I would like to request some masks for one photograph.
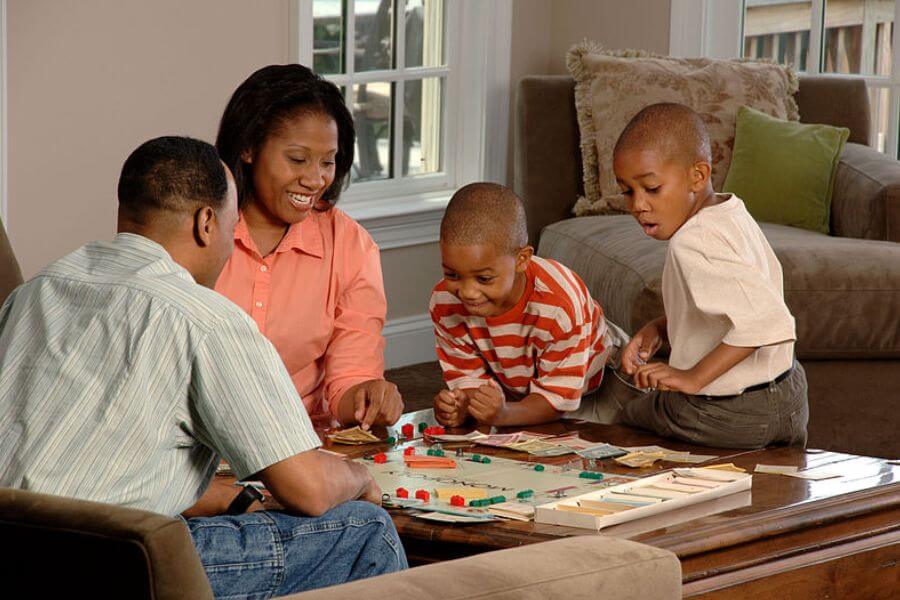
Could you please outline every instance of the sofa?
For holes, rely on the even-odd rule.
[[[86,595],[95,598],[117,598],[167,600],[182,598],[196,600],[211,599],[213,595],[185,524],[179,519],[139,510],[0,487],[0,562],[3,566],[4,589],[25,591],[29,597],[64,597]],[[301,600],[453,599],[508,600],[534,598],[596,598],[645,600],[681,598],[681,568],[677,557],[670,552],[634,542],[597,535],[582,535],[415,568],[397,573],[287,596]]]
[[[892,458],[900,454],[900,302],[900,162],[867,146],[870,124],[868,93],[863,80],[822,76],[801,76],[797,96],[801,122],[826,123],[851,129],[837,169],[831,211],[832,236],[765,222],[760,224],[783,267],[786,301],[796,319],[798,339],[795,349],[809,379],[809,446],[830,450]],[[540,256],[556,259],[576,270],[610,318],[630,333],[663,312],[660,284],[667,244],[645,237],[630,215],[574,217],[571,210],[583,191],[578,128],[574,98],[574,81],[569,76],[530,76],[522,79],[516,92],[514,188],[526,205],[530,240]]]
[[[4,302],[9,293],[23,281],[21,271],[11,246],[4,226],[2,221],[0,221],[0,306]]]

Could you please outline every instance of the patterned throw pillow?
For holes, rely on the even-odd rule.
[[[575,81],[575,99],[580,133],[585,195],[575,206],[575,215],[620,213],[627,210],[612,170],[613,149],[618,137],[631,118],[646,106],[660,102],[676,102],[692,107],[706,123],[710,137],[713,165],[712,178],[714,190],[721,191],[731,159],[734,143],[736,115],[740,106],[748,106],[777,118],[795,121],[800,120],[794,96],[798,87],[797,77],[791,68],[769,62],[752,60],[685,59],[665,57],[642,51],[605,51],[597,44],[586,41],[570,49],[567,58],[568,68]]]

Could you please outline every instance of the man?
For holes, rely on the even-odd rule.
[[[273,347],[240,309],[211,289],[233,248],[233,230],[238,218],[234,181],[210,144],[188,138],[162,137],[143,144],[125,161],[120,178],[118,234],[112,242],[92,242],[58,261],[15,290],[0,310],[0,485],[185,516],[215,594],[232,597],[281,595],[406,568],[405,555],[389,516],[379,506],[381,492],[364,467],[316,450],[320,443],[287,372]],[[226,459],[239,479],[260,479],[287,512],[254,511],[252,492],[221,484],[209,485],[220,456]]]

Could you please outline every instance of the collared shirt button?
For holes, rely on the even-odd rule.
[[[266,272],[268,271],[268,267],[265,265],[261,265],[260,267],[260,271],[262,272]]]
[[[261,301],[258,301],[254,303],[257,308],[262,308],[263,306],[263,302]]]

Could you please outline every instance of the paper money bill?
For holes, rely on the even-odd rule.
[[[362,429],[358,426],[340,431],[327,435],[333,442],[344,444],[357,445],[382,441],[378,437],[369,432]]]
[[[621,457],[614,459],[619,463],[632,468],[639,468],[646,467],[663,458],[664,453],[658,452],[654,453],[640,452],[633,452]]]
[[[580,450],[576,450],[576,454],[583,458],[599,460],[599,459],[614,458],[626,455],[628,452],[619,447],[604,443],[599,443]]]

